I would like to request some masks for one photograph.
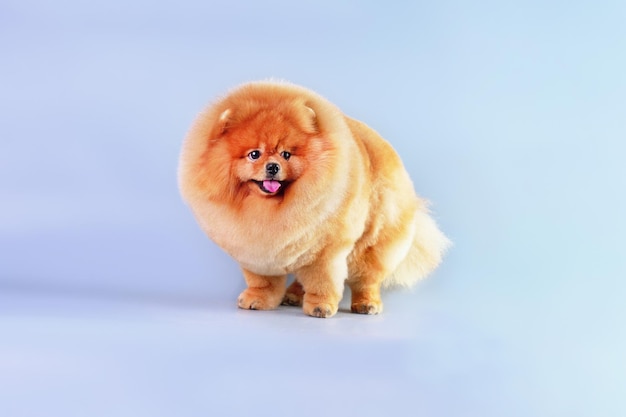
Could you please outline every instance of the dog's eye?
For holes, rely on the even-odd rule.
[[[285,160],[289,160],[290,156],[291,158],[291,153],[287,151],[283,151],[282,150],[281,155]]]
[[[256,160],[261,156],[261,152],[258,150],[254,150],[248,153],[248,158],[251,160]]]

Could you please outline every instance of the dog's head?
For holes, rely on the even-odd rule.
[[[212,145],[207,153],[211,155],[219,153],[216,159],[229,158],[225,161],[217,162],[213,168],[218,171],[229,170],[228,182],[229,193],[241,196],[255,195],[266,198],[284,196],[292,184],[299,180],[312,162],[320,156],[319,139],[314,138],[317,133],[315,112],[304,104],[278,103],[273,106],[254,106],[230,107],[222,111],[219,117]]]
[[[222,202],[237,206],[248,198],[256,198],[271,202],[281,202],[284,198],[310,201],[328,193],[329,189],[344,181],[341,177],[344,170],[343,160],[348,154],[347,149],[354,144],[348,140],[338,140],[339,137],[348,137],[349,131],[340,112],[322,99],[298,87],[271,83],[253,83],[239,88],[214,105],[209,107],[198,117],[186,139],[181,156],[179,179],[181,190],[186,200]]]

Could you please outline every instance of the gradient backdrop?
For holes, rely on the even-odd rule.
[[[493,415],[517,415],[507,405],[510,398],[528,406],[519,415],[625,415],[625,300],[626,170],[626,3],[618,1],[450,1],[428,2],[318,1],[314,2],[272,1],[60,1],[2,0],[0,9],[0,291],[6,298],[47,295],[179,303],[233,302],[243,285],[237,266],[202,234],[179,197],[175,178],[180,143],[197,112],[216,96],[245,81],[276,77],[317,90],[347,113],[377,129],[400,153],[420,194],[431,200],[438,222],[455,244],[439,271],[413,294],[390,295],[398,310],[409,311],[420,297],[459,329],[480,338],[446,335],[432,376],[462,375],[438,394],[449,399],[483,385],[493,390],[476,395],[505,395]],[[504,389],[493,374],[512,377]],[[466,369],[468,355],[478,362]]]

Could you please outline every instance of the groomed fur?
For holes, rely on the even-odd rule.
[[[449,243],[428,213],[426,203],[415,194],[412,183],[395,151],[371,128],[342,114],[336,107],[315,93],[301,87],[281,82],[256,82],[241,86],[203,111],[193,125],[183,145],[179,169],[179,183],[182,195],[192,209],[202,229],[241,265],[248,287],[238,298],[239,307],[249,309],[273,309],[281,303],[302,305],[305,313],[319,318],[335,315],[345,282],[352,288],[352,312],[371,314],[381,313],[380,287],[393,285],[410,286],[431,272],[439,263]],[[294,273],[297,281],[285,291],[286,276]]]

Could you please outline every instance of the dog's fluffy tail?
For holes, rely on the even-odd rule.
[[[387,278],[382,283],[383,288],[394,287],[411,287],[430,273],[439,265],[446,250],[451,246],[451,242],[439,229],[435,221],[430,215],[426,207],[421,207],[416,211],[415,220],[415,225],[413,241],[406,256],[393,273]]]

